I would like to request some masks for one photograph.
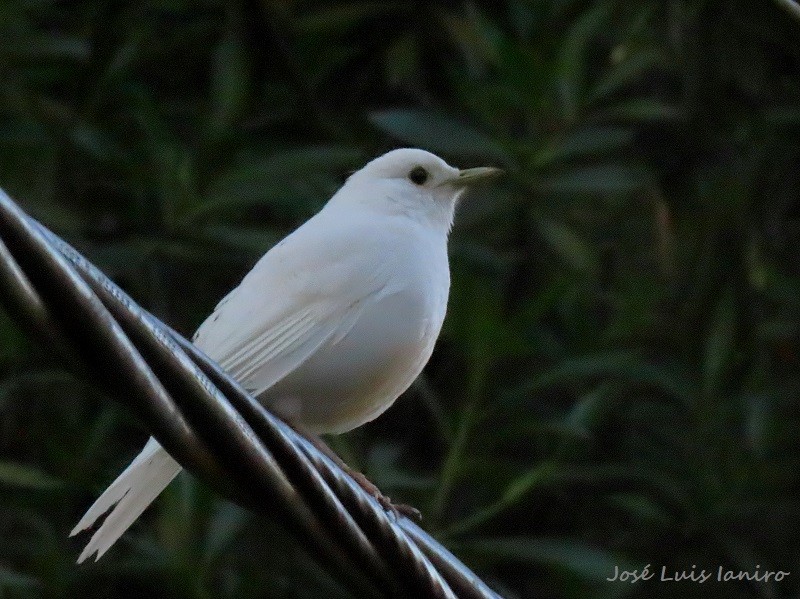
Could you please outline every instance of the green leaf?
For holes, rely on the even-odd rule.
[[[648,497],[640,494],[626,493],[619,493],[607,497],[606,501],[610,504],[624,511],[632,517],[649,525],[668,526],[673,523],[673,519],[663,507]]]
[[[571,123],[575,121],[588,96],[586,85],[588,61],[588,49],[591,42],[602,28],[606,27],[612,12],[612,5],[608,3],[598,3],[592,8],[581,13],[569,29],[564,37],[559,57],[559,80],[558,90],[561,100],[563,116],[566,121]]]
[[[564,423],[567,428],[581,433],[586,434],[596,429],[606,418],[616,404],[615,397],[619,392],[619,385],[613,384],[599,386],[582,396],[565,416]]]
[[[578,272],[592,276],[596,276],[600,269],[600,260],[597,250],[583,239],[571,228],[563,223],[547,220],[543,220],[538,223],[539,232],[550,248],[563,259],[565,263]]]
[[[505,488],[497,500],[475,511],[463,519],[451,526],[443,533],[447,536],[457,536],[476,527],[481,525],[518,504],[530,493],[537,489],[550,487],[555,483],[563,482],[559,464],[551,461],[545,461],[527,470],[513,479]]]
[[[247,159],[229,168],[210,184],[201,198],[184,216],[187,223],[205,220],[212,216],[234,212],[239,215],[248,208],[256,206],[268,206],[279,207],[308,216],[313,206],[322,204],[340,186],[342,176],[361,161],[362,155],[360,151],[347,146],[312,146],[304,148],[281,151],[266,157]]]
[[[345,3],[335,3],[335,5],[317,9],[300,16],[294,20],[295,27],[304,34],[314,34],[331,32],[338,35],[371,19],[387,18],[389,12],[397,12],[398,5],[390,2],[347,2]]]
[[[638,191],[651,185],[653,179],[651,173],[644,167],[626,164],[607,164],[607,165],[575,167],[544,178],[538,186],[540,192],[564,195],[615,195],[628,194]]]
[[[42,586],[41,581],[34,577],[27,575],[4,566],[0,565],[0,588],[5,589],[28,589]]]
[[[527,471],[522,475],[513,480],[505,489],[500,502],[503,507],[509,506],[518,502],[532,490],[546,485],[552,483],[558,470],[558,465],[551,462],[544,462]]]
[[[595,85],[592,91],[592,101],[602,100],[637,82],[637,80],[644,77],[651,71],[663,64],[664,58],[660,52],[654,51],[640,51],[627,58],[616,65]]]
[[[499,290],[488,281],[460,269],[459,273],[453,277],[449,317],[446,326],[451,339],[457,340],[464,355],[470,356],[473,364],[488,363],[505,358],[524,355],[529,349],[526,339],[514,333],[517,329],[512,318],[507,314],[503,314]]]
[[[626,122],[636,124],[676,124],[686,120],[686,115],[683,109],[666,103],[658,99],[640,98],[621,103],[611,107],[595,111],[591,115],[593,120],[603,121]]]
[[[406,84],[412,84],[420,71],[420,58],[417,44],[415,39],[411,35],[399,37],[387,50],[384,65],[385,77],[388,84],[395,87]]]
[[[249,94],[249,68],[246,53],[242,42],[234,32],[228,32],[218,44],[212,68],[211,105],[209,116],[208,128],[212,140],[224,135],[236,122],[243,110]]]
[[[32,490],[47,491],[60,487],[62,483],[56,479],[32,467],[11,462],[0,462],[0,484],[10,487],[14,487]]]
[[[563,139],[536,154],[533,164],[534,168],[545,168],[559,162],[581,157],[594,156],[610,153],[630,146],[635,137],[634,129],[611,126],[591,126],[582,128],[572,132]]]
[[[128,159],[127,152],[125,148],[115,140],[106,132],[97,127],[86,124],[79,124],[70,131],[70,137],[73,144],[86,152],[96,160],[122,166],[126,164]]]
[[[765,458],[777,444],[781,437],[781,428],[786,426],[786,421],[780,415],[776,407],[776,399],[767,395],[760,395],[746,394],[741,399],[745,413],[745,421],[744,432],[748,445],[758,457]]]
[[[418,110],[391,110],[370,113],[369,119],[379,129],[405,142],[432,151],[456,157],[485,157],[507,163],[509,159],[505,149],[497,142],[474,127],[442,114]]]
[[[524,393],[528,395],[553,386],[580,383],[588,379],[613,378],[661,389],[665,393],[684,402],[688,402],[688,398],[692,396],[693,390],[692,384],[677,369],[666,366],[658,366],[629,353],[619,352],[617,353],[601,354],[566,360],[532,380],[524,386]]]
[[[359,167],[364,159],[364,153],[362,149],[349,145],[311,145],[285,149],[271,153],[265,158],[259,154],[258,159],[264,161],[259,163],[261,168],[271,172],[282,172],[291,176],[298,177],[308,176],[318,172],[325,172],[341,175],[349,170]],[[256,157],[251,157],[252,162],[257,162]]]

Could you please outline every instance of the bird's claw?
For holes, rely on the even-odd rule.
[[[393,504],[390,498],[382,495],[381,498],[376,498],[386,510],[394,514],[398,519],[404,516],[410,519],[420,522],[422,521],[422,514],[418,509],[408,504]]]
[[[389,497],[383,494],[377,486],[366,478],[363,473],[351,470],[350,473],[352,477],[364,491],[374,498],[385,511],[394,515],[397,519],[404,517],[418,521],[422,521],[422,515],[420,511],[412,506],[407,504],[394,504]]]

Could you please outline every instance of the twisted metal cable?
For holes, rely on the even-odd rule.
[[[305,547],[346,587],[369,596],[405,596],[450,599],[499,599],[498,595],[447,550],[409,519],[388,514],[349,476],[308,441],[267,410],[194,345],[138,305],[79,252],[28,215],[0,189],[0,301],[29,332],[56,349],[87,376],[99,377],[112,394],[131,407],[148,425],[157,441],[185,468],[214,487],[220,493],[251,509],[281,520],[296,531]]]
[[[800,4],[797,3],[796,0],[773,0],[777,5],[782,8],[793,18],[800,21]]]

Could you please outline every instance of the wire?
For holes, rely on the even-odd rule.
[[[800,5],[794,0],[774,0],[776,4],[777,4],[783,8],[794,18],[800,22]]]
[[[82,374],[98,378],[114,396],[134,409],[169,453],[183,466],[224,495],[254,511],[281,519],[330,573],[354,592],[368,596],[406,596],[451,599],[498,599],[498,595],[446,549],[410,520],[389,515],[349,476],[308,441],[268,411],[199,349],[137,304],[80,253],[27,214],[0,189],[0,298],[9,312],[31,334],[59,350]]]

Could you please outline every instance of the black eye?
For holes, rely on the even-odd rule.
[[[421,166],[416,166],[409,172],[408,177],[410,181],[417,185],[422,185],[428,180],[429,174],[425,168]]]

